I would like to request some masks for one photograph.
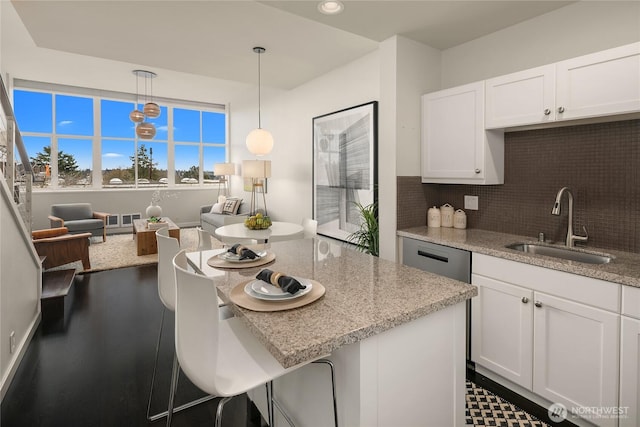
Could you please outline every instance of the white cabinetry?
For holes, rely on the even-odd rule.
[[[549,122],[555,120],[555,66],[553,64],[494,78],[486,81],[486,108],[485,125],[487,129],[501,128]]]
[[[615,48],[544,66],[486,80],[486,128],[491,129],[606,116],[638,112],[640,108],[640,42]]]
[[[472,282],[478,286],[478,296],[472,300],[472,360],[510,380],[515,383],[531,389],[532,383],[533,327],[533,292],[527,289],[479,275],[473,275]]]
[[[502,184],[504,180],[504,140],[502,131],[485,131],[484,126],[484,82],[478,82],[423,95],[422,100],[422,183],[479,184]]]
[[[618,406],[618,394],[620,285],[535,266],[474,253],[472,261],[472,283],[479,287],[479,297],[472,299],[472,360],[481,366],[541,397],[547,404],[557,402],[570,408],[612,408]],[[617,419],[590,417],[589,421],[601,426],[617,426]]]
[[[620,420],[620,427],[637,427],[640,416],[640,288],[624,287],[622,299],[621,334],[620,375],[620,406],[625,411]]]

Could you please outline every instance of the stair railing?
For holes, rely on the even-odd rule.
[[[13,192],[13,198],[27,231],[31,234],[32,228],[32,190],[34,177],[32,167],[14,115],[12,106],[2,76],[0,76],[1,87],[0,92],[0,169],[9,187]],[[16,153],[20,159],[16,163]]]

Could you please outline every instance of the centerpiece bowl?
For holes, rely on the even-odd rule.
[[[249,217],[245,219],[244,224],[246,227],[252,230],[259,230],[268,229],[272,224],[270,217],[264,216],[260,213]]]

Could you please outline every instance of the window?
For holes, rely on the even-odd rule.
[[[214,163],[225,162],[227,157],[226,114],[223,106],[191,103],[186,101],[154,99],[161,107],[160,117],[148,120],[156,126],[156,136],[150,140],[141,139],[136,136],[134,123],[130,121],[129,114],[136,106],[133,95],[101,92],[91,90],[16,80],[13,96],[15,115],[36,175],[36,188],[46,189],[65,188],[111,188],[134,187],[140,188],[173,185],[189,186],[218,183],[212,172]]]

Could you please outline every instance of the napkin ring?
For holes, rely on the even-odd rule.
[[[277,287],[280,288],[280,286],[278,282],[280,277],[282,277],[282,273],[278,272],[273,272],[270,278],[271,285],[272,284]]]

